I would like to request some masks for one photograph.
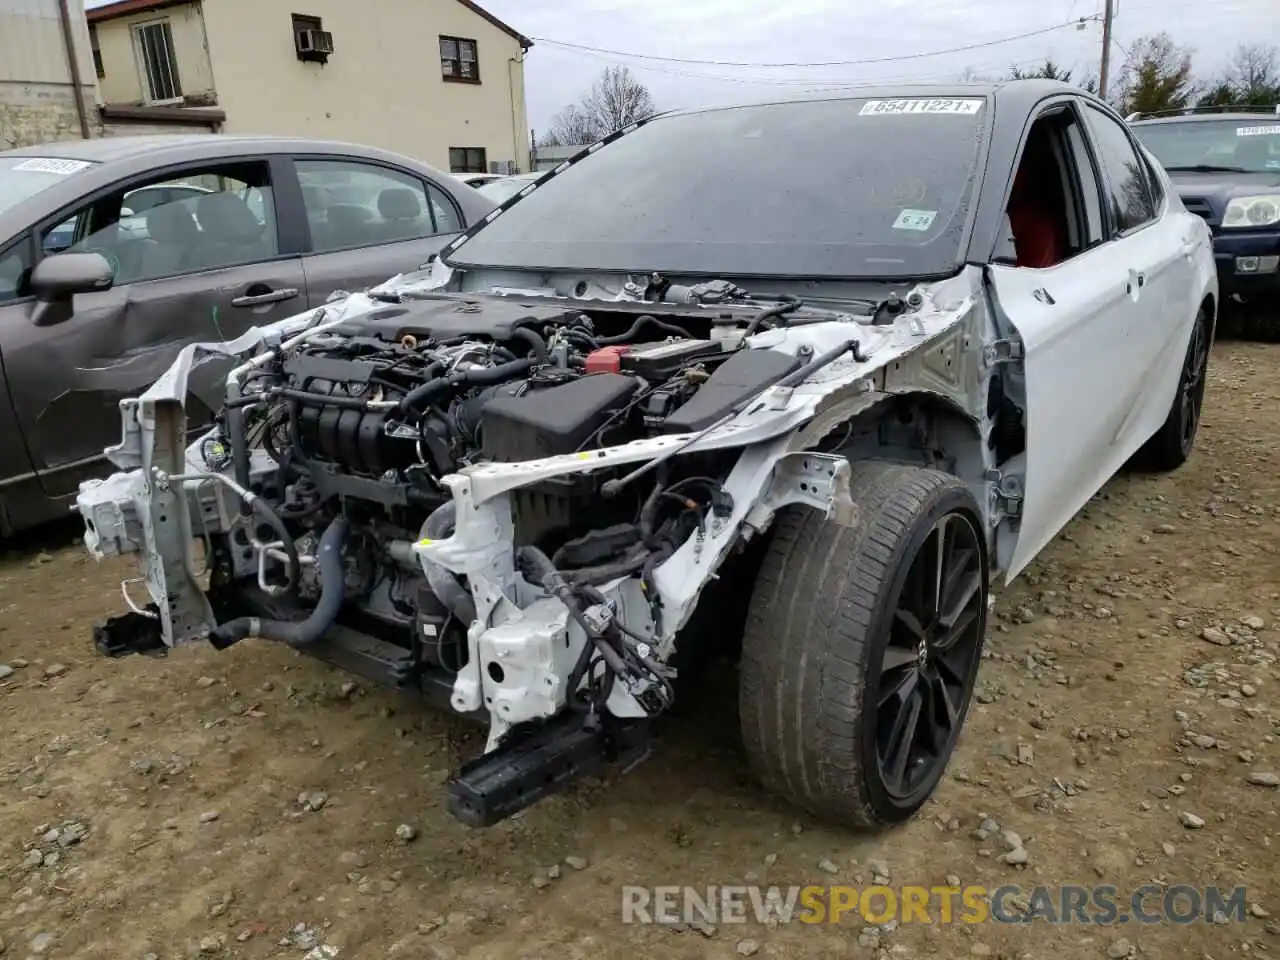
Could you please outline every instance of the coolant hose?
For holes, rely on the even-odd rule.
[[[511,339],[521,341],[529,345],[533,352],[536,360],[544,363],[548,355],[548,349],[545,339],[533,330],[523,327],[518,327],[512,330]]]
[[[407,414],[438,396],[446,393],[455,386],[463,385],[474,386],[489,386],[517,378],[533,367],[535,361],[529,357],[488,368],[459,371],[433,379],[409,391],[400,401],[399,410],[402,415]]]
[[[630,342],[644,326],[650,325],[670,334],[686,338],[690,335],[684,328],[662,321],[651,315],[647,314],[639,316],[624,333],[615,336],[595,338],[596,343],[601,346],[621,344]]]
[[[299,621],[285,621],[252,617],[241,617],[219,625],[210,634],[210,642],[217,649],[224,649],[249,636],[255,636],[283,643],[296,648],[306,647],[315,644],[334,623],[342,606],[345,590],[345,572],[342,550],[348,531],[348,521],[340,515],[330,523],[321,537],[317,551],[317,564],[321,588],[319,601],[306,619]]]
[[[441,602],[468,629],[477,616],[474,599],[453,573],[443,566],[423,557],[423,568],[431,590]],[[440,506],[428,516],[423,528],[423,533],[426,538],[433,540],[445,538],[452,534],[456,521],[456,505],[451,501]]]

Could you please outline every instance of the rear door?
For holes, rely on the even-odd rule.
[[[1177,208],[1171,209],[1159,178],[1126,125],[1091,104],[1083,110],[1092,143],[1103,169],[1110,226],[1130,265],[1139,288],[1137,320],[1141,349],[1130,376],[1126,416],[1117,427],[1113,440],[1129,457],[1165,421],[1173,400],[1198,303],[1193,297],[1192,253],[1200,224]]]
[[[120,440],[119,400],[142,392],[170,365],[184,344],[231,339],[249,329],[305,310],[306,290],[296,226],[280,223],[274,199],[275,163],[265,157],[184,165],[118,183],[35,226],[36,249],[41,251],[45,235],[73,223],[73,251],[100,251],[116,268],[114,288],[73,298],[71,317],[51,326],[35,326],[37,304],[29,295],[16,297],[4,310],[21,312],[21,322],[7,324],[4,345],[5,371],[22,433],[45,492],[52,497],[73,492],[81,479],[99,470],[103,448]],[[195,371],[188,409],[189,426],[206,425],[221,401],[225,364],[208,364]],[[198,184],[209,191],[179,191],[172,202],[157,203],[138,216],[123,215],[125,195],[141,186],[164,183]]]
[[[1153,300],[1142,277],[1155,272],[1154,256],[1138,235],[1152,220],[1151,212],[1136,195],[1129,200],[1112,192],[1082,124],[1079,105],[1056,104],[1035,122],[1050,125],[1062,170],[1045,174],[1063,178],[1073,225],[1071,246],[1065,259],[1046,269],[994,263],[988,271],[1000,311],[1018,332],[1023,343],[1026,416],[1026,451],[1022,464],[1024,495],[1020,533],[1005,576],[1012,578],[1055,536],[1132,452],[1133,429],[1125,427],[1148,355]]]
[[[330,157],[298,158],[294,161],[310,236],[309,252],[303,258],[311,307],[321,305],[334,290],[361,290],[380,283],[398,273],[417,270],[463,228],[463,216],[446,190],[409,170],[366,160]]]

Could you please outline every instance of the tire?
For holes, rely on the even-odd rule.
[[[740,670],[739,709],[749,763],[764,785],[824,820],[864,829],[905,821],[929,798],[946,768],[969,706],[985,631],[989,582],[988,559],[979,506],[963,483],[943,472],[883,462],[854,464],[850,491],[862,514],[856,527],[841,527],[810,508],[794,506],[781,511],[750,602]],[[896,611],[899,603],[928,598],[914,593],[921,565],[934,561],[938,529],[943,529],[953,550],[948,555],[965,577],[951,592],[959,639],[945,652],[934,643],[935,631],[924,623],[926,658],[921,669],[919,636]],[[896,707],[908,702],[896,693],[881,702],[881,686],[905,683],[914,670],[919,714],[948,719],[949,727],[916,728],[923,748],[926,733],[935,738],[918,763],[909,756],[905,764],[914,776],[899,783],[880,739],[890,731]],[[946,713],[936,685],[944,680],[947,686]]]
[[[1140,450],[1137,460],[1145,469],[1158,472],[1172,471],[1185,463],[1192,451],[1200,422],[1211,341],[1211,331],[1207,312],[1202,305],[1196,317],[1185,356],[1176,394],[1165,422]]]

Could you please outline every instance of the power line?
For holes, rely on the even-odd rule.
[[[843,78],[786,78],[739,75],[727,75],[686,70],[664,65],[638,64],[633,67],[638,71],[711,81],[745,84],[751,86],[771,86],[785,89],[830,90],[906,81],[927,82],[934,80],[950,80],[958,76],[959,70],[950,70],[929,74],[914,72],[910,74],[859,79]],[[1010,67],[1028,67],[1040,65],[1045,61],[1043,55],[1010,63],[1003,62],[968,66],[979,71],[1004,70]],[[604,62],[618,64],[623,62],[609,56],[585,50],[573,52]]]
[[[945,49],[883,57],[833,61],[801,62],[766,62],[732,61],[671,57],[615,50],[539,37],[530,38],[538,43],[608,56],[680,64],[728,67],[795,68],[868,65],[914,60],[970,51],[1030,38],[1100,19],[1097,14],[1070,20],[1024,33]]]
[[[846,78],[784,78],[718,74],[690,71],[664,65],[638,64],[633,68],[643,73],[652,73],[704,80],[742,84],[749,86],[769,86],[807,93],[848,90],[854,88],[905,82],[923,83],[953,81],[959,77],[960,70],[942,70],[926,73],[895,74],[891,76],[856,79]],[[971,69],[981,74],[993,72],[1001,73],[1012,67],[1024,68],[1042,65],[1045,56],[1039,55],[1033,58],[1015,61],[988,62],[966,65],[966,69]],[[619,64],[619,60],[589,51],[574,51],[575,53],[608,63]]]

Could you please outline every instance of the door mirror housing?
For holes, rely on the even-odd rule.
[[[45,303],[55,303],[69,300],[76,294],[107,290],[114,284],[114,272],[110,263],[102,254],[94,252],[64,253],[46,257],[33,269],[30,278],[30,286],[37,299]]]
[[[61,253],[43,258],[30,275],[29,285],[38,302],[30,320],[37,326],[49,326],[69,320],[73,316],[72,301],[73,295],[110,289],[114,282],[114,271],[108,260],[100,253]]]

